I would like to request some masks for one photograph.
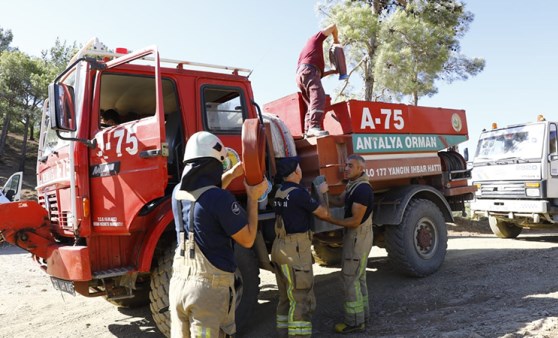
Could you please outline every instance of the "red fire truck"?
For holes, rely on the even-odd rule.
[[[266,176],[273,181],[275,156],[292,146],[300,158],[306,186],[317,176],[326,177],[333,195],[343,192],[343,165],[347,155],[359,152],[366,160],[366,169],[376,193],[374,220],[376,244],[386,248],[390,259],[401,272],[415,276],[426,276],[436,271],[444,261],[447,245],[446,222],[452,221],[452,211],[461,211],[474,190],[467,182],[466,161],[451,148],[469,138],[464,110],[432,108],[353,100],[329,105],[324,125],[330,136],[304,139],[302,133],[305,105],[297,93],[265,105],[263,114],[254,100],[247,69],[160,58],[155,46],[132,52],[122,49],[110,51],[96,39],[91,39],[49,87],[49,98],[43,113],[37,165],[37,201],[23,201],[0,204],[0,233],[3,240],[29,251],[51,279],[55,289],[88,297],[101,296],[122,307],[150,304],[155,323],[164,334],[169,333],[167,292],[176,240],[172,215],[170,193],[181,177],[183,152],[188,136],[202,129],[217,134],[229,149],[228,168],[244,156],[243,145],[250,141],[242,138],[244,120],[259,118],[265,127],[267,142],[249,145],[265,154]],[[273,240],[274,213],[270,202],[260,202],[260,232],[253,248],[249,250],[238,247],[235,252],[239,267],[237,317],[240,328],[258,299],[259,268],[270,268],[268,251]],[[314,247],[318,257],[331,264],[339,257],[343,233],[333,225],[316,222]],[[109,110],[118,112],[117,125],[102,124],[102,114]],[[228,187],[242,201],[246,200],[241,178]],[[270,127],[280,121],[281,129]]]

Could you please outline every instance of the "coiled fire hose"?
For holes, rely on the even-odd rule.
[[[259,119],[255,118],[250,119],[246,119],[243,124],[241,137],[242,141],[242,159],[246,181],[250,185],[256,185],[263,182],[266,169],[265,159],[266,139],[265,130],[264,126]]]

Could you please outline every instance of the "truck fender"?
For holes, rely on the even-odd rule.
[[[426,199],[431,201],[436,204],[442,213],[446,222],[453,222],[453,218],[450,206],[445,198],[439,191],[432,187],[423,185],[411,185],[394,189],[380,195],[375,204],[375,209],[373,221],[374,225],[395,225],[401,223],[405,211],[410,201],[414,198]]]
[[[168,227],[169,225],[174,224],[174,219],[171,204],[171,198],[166,198],[163,202],[151,212],[155,213],[153,219],[155,222],[154,226],[150,227],[146,233],[143,241],[139,250],[137,267],[140,272],[150,272],[154,253],[161,237]],[[173,234],[172,239],[176,240],[174,228],[172,230]]]

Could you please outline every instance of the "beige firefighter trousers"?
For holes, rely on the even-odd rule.
[[[309,232],[286,235],[284,233],[278,236],[273,243],[271,257],[276,269],[276,278],[278,286],[279,296],[277,311],[277,330],[279,337],[309,337],[312,333],[312,327],[311,318],[316,306],[316,302],[313,287],[314,277],[313,279],[311,244],[311,235]]]
[[[369,317],[369,313],[368,292],[366,278],[366,270],[369,254],[373,245],[372,213],[369,218],[357,228],[345,228],[344,233],[343,246],[342,279],[344,291],[344,320],[345,324],[352,326],[363,324]]]
[[[171,322],[171,338],[186,337],[223,337],[234,334],[236,330],[235,323],[235,301],[234,274],[219,269],[213,266],[202,253],[198,246],[194,244],[194,258],[189,258],[190,246],[194,243],[186,243],[185,254],[181,256],[179,248],[173,262],[173,274],[170,282],[169,299]]]

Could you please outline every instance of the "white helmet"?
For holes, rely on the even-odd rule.
[[[206,131],[201,131],[195,133],[188,139],[184,155],[184,162],[190,161],[194,159],[206,157],[212,157],[222,162],[226,159],[227,152],[226,148],[218,137]]]

